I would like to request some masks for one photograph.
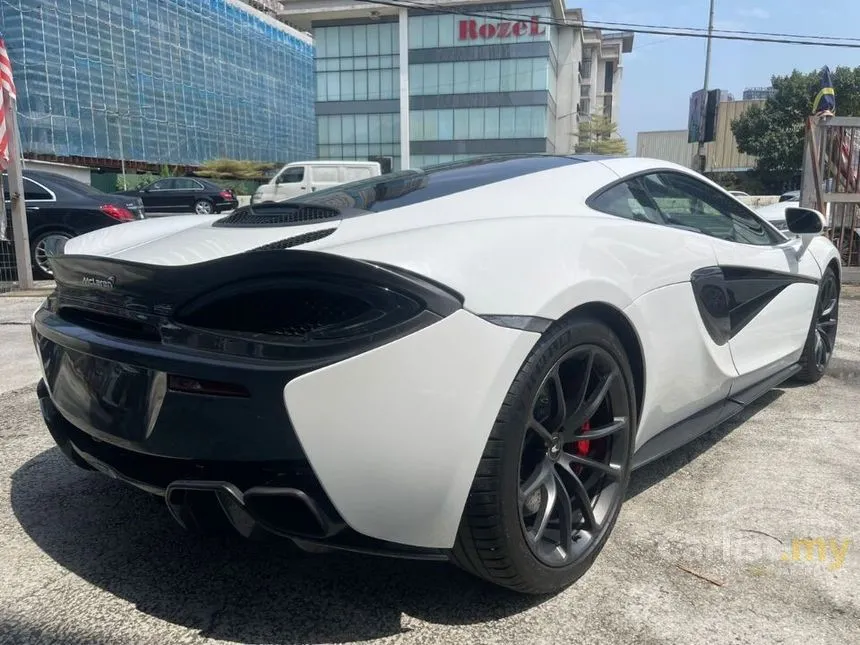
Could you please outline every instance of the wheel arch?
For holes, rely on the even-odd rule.
[[[619,339],[626,353],[634,380],[634,389],[636,400],[637,419],[641,417],[646,385],[644,353],[639,335],[629,318],[618,308],[605,302],[591,301],[577,306],[566,313],[555,322],[560,322],[579,317],[590,317],[604,324],[612,330]]]
[[[74,237],[78,235],[74,229],[68,226],[51,222],[34,227],[28,231],[28,237],[32,246],[35,239],[47,233],[66,233]]]
[[[826,266],[825,271],[828,269],[833,269],[835,275],[838,283],[841,289],[842,281],[842,266],[840,262],[837,258],[832,258]]]

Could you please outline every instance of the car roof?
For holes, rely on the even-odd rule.
[[[375,161],[363,161],[345,160],[341,161],[335,160],[308,160],[306,161],[296,161],[287,163],[286,165],[332,165],[373,166],[380,165],[380,163]]]

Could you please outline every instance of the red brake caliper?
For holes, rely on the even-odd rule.
[[[591,440],[577,440],[576,443],[576,450],[578,455],[583,456],[587,455],[590,449]],[[581,429],[584,432],[590,430],[590,420],[586,420]]]

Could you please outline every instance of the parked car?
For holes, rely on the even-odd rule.
[[[793,190],[783,193],[779,198],[779,202],[798,202],[800,198],[800,190]]]
[[[145,218],[145,209],[141,200],[132,196],[122,196],[105,193],[89,185],[63,175],[50,172],[25,169],[23,173],[24,190],[33,272],[36,279],[50,279],[52,275],[50,260],[53,256],[61,252],[66,242],[75,236],[124,222]],[[7,230],[11,231],[10,195],[7,174],[2,178],[7,220]],[[11,251],[3,254],[7,262],[14,263],[12,236],[10,231],[9,241],[0,242]]]
[[[115,194],[128,195],[140,198],[149,213],[194,213],[200,215],[209,215],[235,209],[238,205],[238,199],[232,190],[223,188],[212,181],[196,177],[171,177],[161,179],[134,190],[120,191]]]
[[[799,202],[795,200],[781,200],[778,202],[760,207],[756,209],[756,213],[764,219],[765,219],[782,232],[788,232],[788,225],[786,219],[786,208],[799,206]]]
[[[827,212],[825,216],[825,230],[839,250],[842,263],[847,266],[857,266],[860,258],[860,227],[852,226],[853,222],[850,216],[846,218],[842,213],[838,213],[834,216]],[[786,193],[791,197],[773,204],[756,209],[756,213],[784,232],[788,229],[785,212],[786,208],[800,206],[799,197],[799,190],[792,193]]]
[[[733,196],[739,198],[745,197],[749,197],[751,196],[747,193],[743,191],[731,190],[732,191],[727,191]]]
[[[259,187],[252,199],[253,204],[282,201],[341,184],[358,180],[367,179],[383,174],[380,162],[346,161],[304,161],[286,164],[268,183]]]
[[[55,262],[57,289],[33,316],[33,338],[45,376],[36,389],[42,415],[55,442],[71,462],[164,497],[167,512],[187,529],[234,529],[246,537],[273,532],[313,551],[325,546],[402,557],[448,560],[492,582],[525,593],[556,593],[587,572],[608,540],[628,491],[631,473],[730,419],[785,380],[819,382],[831,359],[837,332],[841,270],[837,249],[821,233],[822,214],[805,208],[788,212],[789,239],[714,183],[682,166],[651,159],[523,154],[474,159],[361,180],[280,203],[244,207],[210,222],[149,220],[136,225],[136,235],[79,236]]]

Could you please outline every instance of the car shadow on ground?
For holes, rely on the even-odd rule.
[[[702,454],[726,437],[757,413],[772,404],[783,395],[785,386],[781,385],[779,389],[772,389],[731,419],[725,422],[684,446],[640,468],[632,473],[625,499],[629,500],[645,492],[653,486],[689,464]]]
[[[14,513],[27,535],[57,563],[95,586],[134,604],[138,610],[166,621],[199,631],[203,636],[243,643],[313,643],[369,640],[411,631],[402,621],[403,614],[436,624],[469,624],[490,621],[520,613],[546,600],[542,597],[517,595],[475,579],[450,565],[349,554],[308,555],[295,549],[289,541],[255,542],[234,538],[201,537],[183,532],[169,517],[163,501],[97,474],[84,472],[68,464],[56,448],[32,458],[12,475],[11,502]],[[783,393],[775,389],[735,418],[684,447],[633,473],[627,499],[637,496],[697,457]]]
[[[68,464],[57,449],[50,449],[21,466],[12,476],[11,503],[15,516],[29,537],[58,564],[94,585],[133,604],[142,612],[213,638],[244,643],[313,643],[368,640],[411,631],[402,621],[403,614],[438,624],[467,624],[485,622],[517,614],[545,601],[546,597],[522,596],[485,583],[446,563],[409,561],[347,553],[311,555],[296,550],[289,541],[255,542],[234,538],[201,537],[186,533],[173,522],[161,500],[98,474],[84,472]]]

